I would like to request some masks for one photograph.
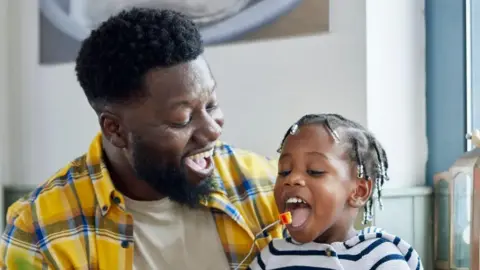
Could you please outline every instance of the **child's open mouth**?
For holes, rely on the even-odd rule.
[[[306,222],[311,212],[311,207],[304,199],[294,196],[296,197],[291,197],[287,198],[285,205],[285,211],[290,211],[292,215],[292,222],[289,226],[293,228],[298,229],[302,227]]]

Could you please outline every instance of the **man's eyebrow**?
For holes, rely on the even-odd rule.
[[[182,99],[171,103],[168,107],[171,109],[175,109],[179,107],[191,107],[192,105],[190,100],[188,99]],[[218,83],[214,82],[213,87],[210,88],[204,93],[208,93],[209,96],[213,94],[215,91]]]
[[[168,107],[171,109],[175,109],[179,107],[191,107],[191,102],[188,100],[181,100],[174,102],[169,105]]]

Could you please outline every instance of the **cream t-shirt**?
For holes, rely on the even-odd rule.
[[[126,208],[133,215],[134,223],[134,270],[212,270],[224,270],[229,269],[228,263],[218,235],[212,213],[207,209],[198,209],[194,210],[174,202],[167,198],[154,202],[135,201],[125,197]]]

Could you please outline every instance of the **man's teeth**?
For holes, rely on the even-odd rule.
[[[208,158],[212,156],[214,151],[213,147],[212,149],[209,150],[204,152],[198,153],[194,155],[189,156],[188,158],[195,160],[204,158]]]
[[[300,203],[307,204],[303,199],[297,197],[294,197],[287,199],[286,204],[296,204]]]

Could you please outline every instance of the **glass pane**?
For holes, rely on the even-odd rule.
[[[434,259],[437,261],[442,261],[447,262],[449,259],[449,245],[450,247],[449,238],[450,238],[449,221],[450,216],[449,199],[448,180],[440,180],[435,186],[435,200],[437,221],[437,229],[436,234],[437,244],[436,248],[437,252],[437,258]]]
[[[454,179],[453,188],[453,247],[454,251],[453,258],[453,262],[456,267],[462,267],[469,268],[471,259],[470,248],[470,236],[471,228],[470,230],[472,199],[472,180],[471,176],[463,173],[458,173]]]
[[[467,18],[466,52],[467,68],[466,73],[467,93],[467,117],[468,125],[470,125],[472,129],[480,129],[480,1],[467,0],[466,10]],[[468,110],[469,106],[471,110]]]
[[[478,162],[474,168],[473,181],[473,191],[474,191],[472,203],[472,220],[471,224],[472,228],[472,238],[473,242],[471,244],[471,250],[472,254],[471,263],[471,269],[480,269],[480,226],[480,168]]]

